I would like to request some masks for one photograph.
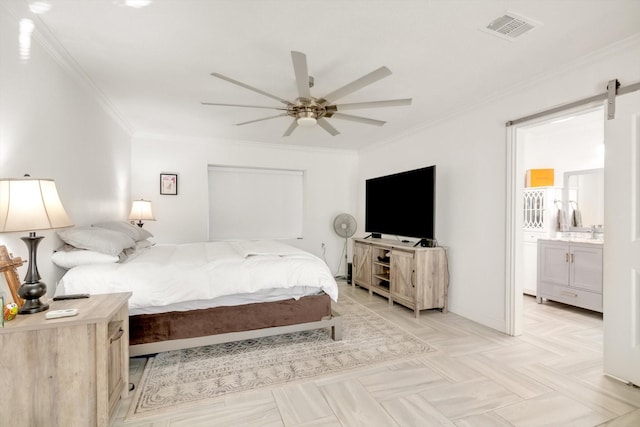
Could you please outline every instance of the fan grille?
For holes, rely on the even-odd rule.
[[[348,214],[339,214],[334,220],[334,224],[333,224],[335,232],[340,236],[346,238],[350,237],[354,235],[356,230],[356,223],[355,219],[352,215]]]

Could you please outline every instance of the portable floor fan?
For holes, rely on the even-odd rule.
[[[333,226],[336,233],[341,237],[345,238],[345,242],[343,252],[344,252],[345,268],[345,274],[342,278],[348,278],[348,257],[347,255],[348,239],[354,235],[356,231],[357,227],[355,218],[351,215],[346,213],[343,213],[336,216]]]

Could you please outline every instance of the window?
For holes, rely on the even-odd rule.
[[[208,172],[209,182],[209,240],[234,239],[283,239],[302,238],[304,193],[304,171],[294,170],[220,166],[209,166]]]

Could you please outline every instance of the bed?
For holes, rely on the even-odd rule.
[[[83,227],[58,232],[67,245],[52,256],[54,263],[68,269],[57,285],[55,295],[84,293],[95,294],[130,291],[133,295],[129,301],[130,318],[129,327],[131,356],[278,334],[330,327],[332,338],[341,339],[341,319],[331,308],[331,301],[338,301],[337,285],[326,264],[315,255],[277,241],[252,241],[206,242],[183,244],[149,244],[148,233],[130,229],[128,223],[121,222],[116,226],[108,222],[111,228]],[[130,232],[131,241],[96,245],[96,240],[115,239],[117,235],[103,231]]]

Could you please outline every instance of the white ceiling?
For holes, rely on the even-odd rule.
[[[28,0],[5,0],[17,14],[36,19],[36,28],[65,51],[136,133],[235,139],[302,146],[357,149],[398,137],[565,65],[616,42],[637,35],[640,30],[640,0],[575,1],[407,0],[157,0],[140,9],[123,6],[124,0],[51,0],[52,10],[36,16],[27,12]],[[384,65],[394,74],[339,100],[337,104],[355,102],[413,97],[412,106],[356,110],[348,113],[388,121],[383,128],[329,118],[342,135],[333,137],[318,127],[297,129],[290,138],[281,136],[292,121],[288,116],[238,127],[236,123],[278,114],[271,110],[204,106],[201,101],[272,106],[281,106],[278,102],[209,75],[217,72],[286,99],[295,100],[297,92],[290,53],[293,49],[306,53],[310,75],[316,79],[311,94],[317,98]],[[511,42],[478,30],[509,10],[539,22],[543,25]]]

